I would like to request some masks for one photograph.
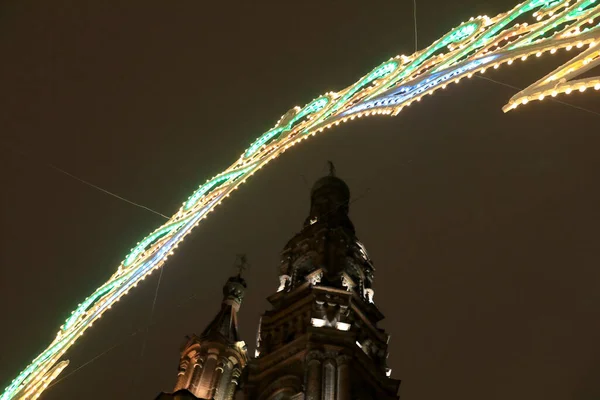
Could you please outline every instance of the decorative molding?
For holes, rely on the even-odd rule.
[[[353,358],[352,356],[345,354],[338,354],[336,358],[336,362],[339,368],[339,366],[341,366],[348,365],[349,363]]]
[[[343,286],[349,291],[353,290],[356,285],[356,284],[346,272],[343,272],[342,275],[342,286]]]
[[[314,286],[321,282],[323,275],[323,269],[319,268],[306,276],[306,280],[311,283],[310,284]]]
[[[280,281],[280,285],[278,289],[277,288],[277,292],[280,292],[286,290],[287,287],[291,280],[291,277],[288,275],[284,275],[286,274],[279,276]]]
[[[322,351],[318,350],[311,350],[306,353],[305,359],[306,363],[309,363],[314,360],[322,361],[323,360],[325,355]]]

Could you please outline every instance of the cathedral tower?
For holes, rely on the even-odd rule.
[[[332,164],[330,174],[318,180],[312,188],[310,210],[301,231],[288,242],[283,250],[279,271],[280,287],[268,299],[272,307],[261,316],[255,358],[248,360],[245,345],[237,335],[237,315],[246,287],[245,282],[239,275],[230,279],[225,286],[221,310],[201,335],[189,337],[182,350],[178,377],[174,393],[160,395],[157,400],[211,399],[218,400],[232,400],[240,386],[245,400],[397,400],[400,381],[392,379],[386,364],[388,335],[376,325],[384,318],[374,303],[373,279],[374,267],[365,249],[356,236],[354,227],[349,218],[350,191],[345,182],[337,177]]]
[[[280,284],[278,291],[268,298],[273,308],[263,314],[260,324],[255,357],[250,362],[244,376],[244,392],[246,400],[388,400],[396,399],[400,381],[389,378],[390,371],[386,366],[388,335],[376,325],[384,317],[375,305],[372,285],[374,269],[365,249],[356,236],[354,227],[348,216],[350,192],[346,183],[337,177],[332,165],[330,175],[319,179],[312,188],[310,212],[301,231],[288,242],[283,251],[279,270]]]
[[[224,295],[220,311],[206,328],[201,335],[188,337],[182,348],[178,375],[174,393],[160,395],[156,400],[176,400],[199,399],[230,400],[234,398],[241,374],[247,363],[247,352],[245,343],[238,336],[237,314],[245,293],[246,285],[245,280],[238,275],[229,279],[223,289]]]

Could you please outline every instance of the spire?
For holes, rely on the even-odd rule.
[[[329,176],[331,176],[335,177],[336,175],[336,170],[334,165],[333,162],[328,160],[327,162],[329,167]]]
[[[223,297],[220,310],[199,337],[195,335],[189,336],[182,348],[177,381],[173,393],[164,393],[156,400],[169,399],[176,400],[191,399],[231,400],[239,382],[239,378],[248,360],[246,344],[240,339],[238,332],[238,312],[247,287],[245,280],[241,276],[241,272],[248,266],[245,257],[238,257],[241,262],[238,275],[229,278],[223,288]]]
[[[200,336],[201,339],[209,338],[212,339],[225,339],[230,345],[240,341],[238,333],[238,321],[237,312],[238,312],[247,287],[245,280],[241,276],[241,267],[238,276],[230,277],[223,288],[223,297],[221,309],[212,321],[206,328]]]
[[[235,267],[238,271],[238,277],[241,277],[242,273],[250,267],[250,264],[248,263],[246,254],[237,254],[236,257]]]

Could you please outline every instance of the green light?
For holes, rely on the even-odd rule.
[[[100,297],[111,290],[122,282],[124,278],[121,278],[116,281],[113,281],[109,284],[105,285],[98,289],[81,304],[66,321],[62,328],[63,331],[66,331],[72,327],[72,326],[87,309]]]
[[[471,36],[476,30],[480,25],[476,23],[469,23],[458,28],[451,33],[448,38],[448,42],[453,43],[459,42]]]
[[[265,144],[269,142],[269,141],[277,136],[285,130],[284,128],[276,128],[269,131],[263,135],[253,143],[245,153],[245,157],[249,157],[257,151]]]
[[[215,178],[203,185],[189,198],[184,207],[185,210],[188,210],[196,204],[201,197],[208,193],[218,185],[220,185],[231,180],[234,180],[248,171],[254,168],[254,163],[252,166],[241,169],[224,174],[219,176]]]
[[[143,251],[152,243],[163,236],[172,232],[182,226],[189,218],[166,226],[159,229],[153,233],[148,236],[137,245],[126,258],[123,264],[124,266],[128,266],[132,264]]]
[[[316,121],[304,130],[305,133],[313,126],[321,122],[330,115],[344,106],[348,100],[352,98],[357,92],[369,84],[378,79],[384,78],[393,72],[398,68],[399,64],[397,61],[393,60],[384,63],[372,71],[365,77],[351,87],[351,89],[338,100],[337,100],[335,104]]]
[[[291,130],[298,121],[309,115],[317,112],[321,110],[329,103],[329,99],[326,97],[320,97],[307,105],[298,113],[283,127],[277,127],[264,134],[253,143],[244,154],[245,159],[253,155],[263,146],[282,133]]]

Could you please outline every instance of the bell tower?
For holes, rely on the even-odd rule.
[[[229,278],[223,289],[223,297],[221,309],[201,335],[188,336],[182,348],[177,379],[173,393],[163,393],[155,400],[182,400],[193,399],[230,400],[234,399],[241,375],[247,363],[247,351],[245,343],[238,337],[238,319],[237,315],[247,286],[245,281],[241,276],[241,267],[239,275]]]
[[[282,253],[279,271],[280,286],[276,292],[268,298],[272,308],[263,314],[260,323],[255,358],[250,361],[244,376],[244,392],[246,400],[291,400],[295,399],[318,400],[396,400],[400,382],[391,378],[386,363],[389,336],[376,325],[384,317],[375,305],[373,288],[374,267],[364,247],[356,237],[354,226],[349,218],[350,191],[346,183],[335,175],[335,170],[330,163],[330,174],[318,180],[312,188],[310,211],[301,231],[288,242]]]

